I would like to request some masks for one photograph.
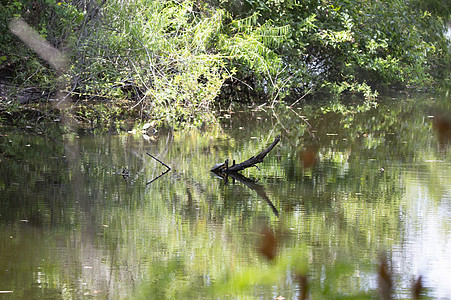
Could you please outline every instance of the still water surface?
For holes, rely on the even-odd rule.
[[[143,298],[229,298],[245,297],[264,299],[276,298],[297,299],[301,293],[296,273],[307,272],[311,298],[320,299],[356,295],[376,296],[378,259],[385,252],[393,279],[393,298],[409,298],[413,279],[422,276],[426,294],[433,298],[451,299],[451,180],[450,129],[438,132],[433,121],[451,111],[449,97],[419,97],[401,96],[386,99],[375,109],[361,111],[357,108],[339,114],[343,107],[338,104],[327,110],[306,106],[289,109],[265,109],[239,108],[223,111],[220,124],[200,130],[180,132],[159,132],[154,135],[130,134],[93,136],[74,133],[57,136],[18,134],[3,131],[0,140],[0,289],[5,299],[69,299],[93,296],[102,299]],[[249,179],[220,179],[209,171],[213,165],[228,159],[240,162],[258,153],[270,144],[279,133],[282,139],[259,167],[240,172]],[[278,256],[270,262],[259,251],[264,230],[275,233]],[[146,154],[148,152],[169,165],[173,170],[153,181],[167,168]],[[125,178],[120,174],[126,167],[130,176]]]

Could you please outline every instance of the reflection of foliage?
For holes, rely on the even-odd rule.
[[[13,134],[12,136],[2,138],[0,142],[1,150],[0,158],[2,162],[0,169],[2,175],[0,181],[1,198],[0,205],[3,212],[2,220],[7,223],[15,221],[18,219],[25,219],[37,226],[49,225],[52,219],[55,221],[61,217],[63,213],[62,200],[59,195],[51,195],[53,186],[59,186],[67,180],[67,174],[60,172],[65,169],[64,163],[60,160],[63,154],[63,149],[57,143],[47,143],[46,139],[42,137],[31,138],[27,136]],[[42,167],[42,160],[50,162],[47,166]]]
[[[58,231],[58,246],[51,245],[55,263],[65,265],[67,252],[74,256],[69,272],[44,264],[43,280],[49,281],[49,293],[62,282],[70,282],[67,289],[78,297],[87,291],[108,291],[110,297],[157,295],[161,298],[206,297],[272,295],[276,291],[286,298],[295,297],[298,285],[292,278],[301,269],[307,273],[312,295],[324,299],[331,295],[362,295],[375,294],[371,279],[375,272],[374,261],[378,250],[403,243],[406,234],[400,212],[412,205],[403,199],[405,188],[401,181],[407,178],[404,162],[425,172],[427,168],[414,164],[419,161],[444,158],[443,153],[430,150],[435,137],[431,132],[431,125],[416,101],[406,99],[381,102],[378,108],[369,111],[349,110],[344,114],[311,106],[296,110],[304,119],[281,107],[267,111],[238,112],[222,119],[222,127],[207,127],[206,131],[160,132],[144,140],[140,135],[100,136],[94,138],[70,134],[56,140],[30,136],[1,137],[1,186],[0,202],[2,245],[8,241],[6,225],[37,214],[41,220],[36,229]],[[247,169],[243,174],[257,180],[280,213],[280,218],[275,217],[272,209],[257,193],[237,181],[226,184],[209,173],[211,166],[226,159],[245,160],[267,146],[280,131],[283,135],[280,144],[267,156],[259,169]],[[268,263],[258,252],[261,226],[270,227],[279,238],[278,253],[273,263]],[[147,181],[165,169],[147,156],[146,152],[151,153],[172,167],[172,171],[147,186]],[[433,175],[428,183],[432,192],[440,196],[448,185]],[[317,160],[305,168],[300,154],[308,145],[317,155]],[[127,166],[131,176],[126,181],[116,172]],[[437,174],[444,169],[438,164],[428,166],[430,173]],[[103,274],[108,274],[105,282],[93,280]],[[79,282],[87,282],[85,287],[78,287]],[[25,235],[24,231],[18,230],[15,235]]]
[[[61,240],[64,236],[59,232],[46,232],[29,224],[18,224],[20,225],[8,227],[5,231],[0,226],[0,253],[2,253],[0,260],[0,265],[2,269],[0,273],[1,287],[2,291],[12,291],[13,298],[18,299],[62,299],[62,293],[65,289],[66,280],[70,275],[60,271],[60,262],[55,260],[53,255],[50,250],[57,240]]]

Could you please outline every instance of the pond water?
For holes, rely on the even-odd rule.
[[[413,280],[422,275],[423,293],[433,298],[451,299],[451,154],[451,131],[448,118],[451,107],[448,95],[398,96],[382,100],[377,108],[345,107],[337,103],[325,109],[306,105],[292,108],[260,109],[241,107],[221,111],[220,123],[202,129],[182,132],[158,132],[154,135],[130,134],[93,136],[71,133],[58,136],[0,132],[0,292],[5,299],[67,299],[95,296],[101,299],[146,299],[204,298],[297,299],[303,297],[302,279],[306,275],[310,296],[315,299],[355,296],[373,297],[377,294],[380,257],[385,255],[388,271],[393,279],[393,298],[410,298]],[[241,162],[265,149],[280,134],[281,140],[258,167],[241,171],[243,177],[223,179],[216,176],[209,169],[226,159]],[[146,153],[153,155],[173,169],[159,177],[168,169]],[[125,167],[130,176],[121,176]]]

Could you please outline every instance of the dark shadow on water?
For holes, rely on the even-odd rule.
[[[250,189],[256,192],[258,196],[259,196],[269,205],[276,216],[279,217],[279,213],[277,209],[267,195],[264,186],[257,184],[257,181],[255,181],[240,174],[236,172],[231,172],[221,177],[224,181],[225,184],[228,184],[229,177],[233,179],[231,180],[237,181],[243,184],[249,188]],[[216,173],[215,176],[219,177]]]

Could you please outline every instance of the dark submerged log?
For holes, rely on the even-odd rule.
[[[228,174],[240,171],[253,166],[256,166],[257,163],[261,163],[264,159],[267,154],[273,149],[280,140],[280,135],[278,135],[270,146],[264,150],[256,156],[254,156],[245,161],[235,165],[235,161],[233,161],[233,165],[229,167],[228,164],[228,159],[222,164],[218,164],[214,166],[211,170],[213,172],[221,174]]]

